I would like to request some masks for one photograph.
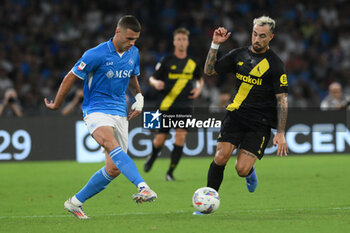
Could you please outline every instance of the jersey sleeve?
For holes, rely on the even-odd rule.
[[[284,93],[288,93],[288,81],[285,69],[283,62],[279,60],[280,61],[273,63],[276,64],[275,68],[272,69],[272,76],[273,86],[275,94]]]
[[[235,62],[234,62],[236,51],[237,50],[231,50],[230,52],[226,54],[218,60],[215,64],[214,68],[216,72],[220,74],[228,73],[232,73],[236,72],[234,71],[235,65],[234,67]]]
[[[87,50],[74,66],[72,69],[72,72],[78,77],[83,80],[87,78],[88,78],[90,73],[94,72],[101,62],[99,56],[91,49],[92,50]]]
[[[166,63],[167,59],[164,57],[163,57],[160,62],[157,63],[155,67],[155,72],[153,73],[153,77],[154,77],[159,80],[163,80],[165,75],[163,74],[166,73]]]
[[[137,54],[135,64],[135,66],[132,74],[133,76],[137,76],[140,75],[140,57],[138,52]]]

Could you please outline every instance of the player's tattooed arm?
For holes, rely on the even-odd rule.
[[[277,132],[281,133],[285,133],[286,124],[287,120],[288,110],[288,94],[286,93],[281,93],[276,95],[277,101],[277,118],[278,122],[277,127]]]
[[[211,76],[217,74],[214,68],[216,60],[217,60],[217,55],[218,49],[216,49],[210,48],[207,56],[204,68],[204,73],[209,76]]]
[[[205,64],[204,71],[205,74],[209,76],[211,76],[217,74],[217,72],[215,70],[215,63],[217,59],[217,56],[219,45],[226,41],[230,36],[231,34],[231,32],[227,32],[227,29],[223,27],[216,28],[213,34],[213,38],[212,42],[211,47],[209,50]]]

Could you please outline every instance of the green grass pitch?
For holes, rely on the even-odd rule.
[[[238,177],[234,169],[234,156],[226,167],[224,181],[220,189],[221,205],[217,212],[211,215],[199,216],[191,215],[194,209],[191,204],[192,193],[198,188],[206,185],[207,170],[212,158],[184,158],[175,172],[176,182],[166,182],[164,178],[170,159],[158,159],[150,173],[145,174],[142,169],[144,159],[134,159],[143,177],[157,193],[159,198],[154,203],[135,204],[130,197],[137,189],[122,176],[112,182],[103,192],[86,202],[84,208],[90,219],[85,221],[77,219],[63,209],[63,202],[82,187],[96,170],[104,164],[79,164],[75,162],[36,162],[0,163],[0,233],[72,233],[143,232],[234,232],[273,233],[350,232],[350,155],[311,155],[309,156],[290,156],[283,158],[275,156],[267,156],[256,164],[259,183],[256,193],[249,193],[246,188],[244,179]]]

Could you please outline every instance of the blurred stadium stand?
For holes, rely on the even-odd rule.
[[[346,0],[306,0],[302,1],[254,0],[249,1],[241,0],[236,1],[226,0],[200,0],[196,1],[180,0],[115,0],[93,1],[63,0],[2,0],[0,4],[0,69],[4,71],[0,78],[0,103],[3,99],[5,91],[2,82],[8,87],[10,83],[17,92],[22,111],[25,116],[42,115],[54,115],[59,113],[46,110],[43,103],[43,97],[53,98],[62,79],[80,57],[85,50],[107,40],[113,36],[117,20],[124,14],[133,14],[139,19],[143,27],[141,36],[137,43],[141,53],[141,76],[140,81],[147,105],[151,103],[155,93],[148,85],[148,78],[153,72],[156,62],[167,53],[172,51],[172,31],[179,26],[186,26],[191,32],[190,38],[191,42],[189,53],[194,56],[203,67],[214,29],[219,26],[225,26],[232,34],[231,39],[220,48],[221,55],[233,48],[249,44],[253,18],[263,15],[267,15],[277,20],[276,36],[271,45],[285,63],[290,87],[290,107],[318,107],[321,101],[327,94],[327,86],[335,80],[343,85],[345,93],[350,93],[350,3]],[[215,106],[219,104],[220,92],[227,93],[227,84],[233,82],[232,77],[221,77],[216,79],[205,77],[207,85],[197,105],[202,106]],[[71,95],[73,99],[75,89]],[[10,113],[4,115],[10,117]]]

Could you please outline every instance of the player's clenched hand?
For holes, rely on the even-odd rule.
[[[213,43],[218,44],[220,44],[224,42],[228,39],[231,34],[231,32],[227,32],[227,29],[223,27],[221,27],[217,28],[214,32],[213,37]]]
[[[57,110],[59,108],[55,103],[53,100],[48,101],[46,97],[44,100],[46,107],[52,110]]]
[[[154,88],[159,91],[164,89],[164,87],[165,83],[163,81],[159,80],[154,80],[154,84],[153,82],[154,86]]]
[[[274,146],[278,145],[277,151],[277,155],[281,156],[282,157],[283,155],[287,156],[288,150],[287,144],[285,138],[284,133],[277,133],[274,138],[273,141]]]

